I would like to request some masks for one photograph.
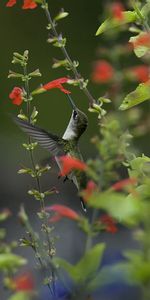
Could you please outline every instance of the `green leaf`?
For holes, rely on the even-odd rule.
[[[140,283],[145,284],[149,283],[150,277],[150,262],[144,259],[143,252],[139,250],[132,250],[130,251],[126,251],[124,254],[128,261],[126,264],[129,271],[129,278],[130,282],[136,283]]]
[[[82,284],[87,281],[93,278],[97,271],[101,262],[103,254],[105,248],[105,244],[104,243],[100,243],[95,246],[85,254],[79,262],[75,265],[74,266],[64,260],[59,258],[55,259],[56,263],[60,266],[67,272],[74,282],[78,284]]]
[[[123,11],[123,16],[122,20],[118,20],[114,18],[111,18],[107,19],[101,24],[96,33],[96,37],[97,36],[111,29],[113,29],[117,27],[121,27],[121,26],[126,24],[129,23],[136,21],[138,18],[137,14],[135,13],[137,12],[131,11],[125,11],[124,13]]]
[[[126,262],[117,263],[117,264],[110,266],[106,266],[101,269],[98,273],[96,277],[89,283],[88,288],[87,286],[89,292],[90,292],[100,287],[114,282],[118,282],[118,280],[124,281],[128,284],[133,284],[133,285],[141,283],[144,284],[148,283],[150,279],[150,263],[144,260],[143,254],[141,251],[137,250],[130,250],[132,251],[127,251],[123,254],[127,260]]]
[[[150,171],[150,158],[144,155],[140,156],[142,157],[137,157],[130,161],[130,168],[128,169],[129,175],[130,177],[137,178],[146,177]]]
[[[100,286],[105,286],[107,283],[107,285],[111,283],[118,282],[118,280],[125,280],[128,275],[128,271],[127,267],[125,263],[119,263],[117,264],[103,267],[97,274],[93,280],[88,284],[87,288],[89,292],[95,291],[96,289],[102,287]]]
[[[147,83],[143,83],[139,84],[137,88],[126,96],[123,101],[120,107],[118,108],[121,110],[125,110],[135,106],[145,101],[150,99],[150,84],[148,81]]]
[[[143,56],[148,52],[150,51],[150,47],[147,45],[145,45],[141,43],[138,46],[138,40],[147,33],[143,32],[141,32],[141,33],[135,36],[130,38],[129,41],[129,42],[133,44],[135,55],[139,58]]]
[[[140,213],[141,209],[141,202],[136,199],[132,197],[131,199],[125,196],[124,194],[110,191],[106,191],[106,192],[99,193],[94,195],[89,199],[88,204],[93,207],[106,210],[108,214],[109,214],[120,222],[131,225],[135,223]]]
[[[21,266],[26,264],[27,262],[27,260],[20,256],[10,253],[6,253],[4,254],[0,254],[0,270],[4,271],[7,270],[11,270],[15,268],[17,268]]]
[[[150,11],[150,2],[147,3],[143,6],[141,10],[141,14],[146,18],[148,15]]]
[[[30,300],[31,299],[31,295],[27,292],[18,292],[16,293],[10,297],[9,298],[8,300]]]

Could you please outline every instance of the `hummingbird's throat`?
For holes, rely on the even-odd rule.
[[[77,137],[76,132],[70,127],[72,126],[68,127],[67,128],[63,136],[63,139],[68,140],[72,140],[76,138]]]

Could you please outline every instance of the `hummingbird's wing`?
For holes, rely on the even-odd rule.
[[[48,132],[47,131],[29,123],[29,122],[19,119],[21,118],[15,117],[14,120],[17,125],[19,125],[20,128],[32,138],[36,141],[37,141],[39,145],[49,151],[52,155],[56,156],[65,155],[64,148],[65,141],[61,138],[56,135],[53,134]]]

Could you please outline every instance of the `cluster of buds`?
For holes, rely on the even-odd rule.
[[[107,112],[103,107],[104,104],[107,104],[111,102],[111,100],[105,97],[100,97],[97,102],[98,103],[93,103],[91,107],[89,109],[90,112],[93,112],[98,114],[98,118],[99,120],[106,115]]]

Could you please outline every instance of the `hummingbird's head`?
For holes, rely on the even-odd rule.
[[[84,113],[77,108],[75,109],[73,109],[72,115],[71,117],[72,129],[75,133],[77,138],[79,138],[83,133],[86,129],[88,124],[88,119],[85,113]]]
[[[72,114],[69,123],[63,136],[64,139],[69,140],[75,140],[77,141],[86,129],[88,124],[88,119],[86,115],[81,111],[77,108],[70,95],[68,93],[67,95],[72,108]]]

